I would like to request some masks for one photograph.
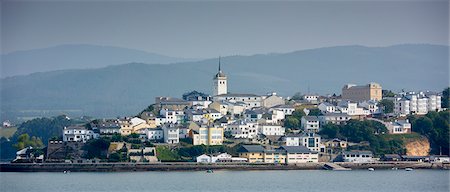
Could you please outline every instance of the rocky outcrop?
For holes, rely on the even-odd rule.
[[[419,139],[409,140],[405,142],[406,154],[406,155],[413,156],[425,156],[429,155],[430,149],[430,144],[427,138],[421,138]]]

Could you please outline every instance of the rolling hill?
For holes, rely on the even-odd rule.
[[[36,72],[42,72],[67,69],[81,69],[105,67],[111,65],[121,64],[134,62],[138,62],[152,64],[164,64],[191,61],[195,61],[195,59],[176,58],[137,50],[117,47],[82,44],[67,44],[53,47],[14,52],[1,55],[2,67],[1,77],[7,77],[17,75],[24,75]]]
[[[386,89],[398,91],[402,89],[409,90],[430,90],[439,91],[448,86],[449,66],[448,59],[449,47],[437,45],[416,45],[400,45],[385,47],[344,46],[314,49],[281,54],[275,54],[244,56],[231,56],[222,58],[222,69],[229,77],[229,92],[252,93],[263,94],[274,91],[283,96],[288,96],[300,91],[304,93],[310,88],[311,92],[323,94],[339,93],[342,86],[348,83],[365,84],[369,82],[378,82]],[[154,96],[174,96],[179,97],[187,91],[196,90],[211,94],[212,87],[212,77],[217,71],[217,58],[199,61],[160,65],[156,64],[131,63],[94,69],[84,69],[64,70],[36,73],[30,75],[9,77],[1,79],[1,98],[2,118],[12,119],[39,116],[49,116],[63,113],[71,115],[87,115],[97,117],[113,117],[127,115],[134,115],[154,101]]]

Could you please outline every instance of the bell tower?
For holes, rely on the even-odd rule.
[[[227,93],[227,79],[226,75],[222,72],[221,68],[221,64],[220,59],[221,59],[219,56],[219,64],[218,73],[214,76],[213,81],[213,96],[225,94]]]

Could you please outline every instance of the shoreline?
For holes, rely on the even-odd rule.
[[[259,170],[325,170],[324,166],[327,162],[311,163],[305,163],[293,165],[275,164],[256,164],[242,163],[238,164],[228,163],[209,164],[193,163],[173,163],[166,162],[162,163],[0,163],[0,172],[62,172],[66,171],[77,172],[123,172],[146,171],[195,171],[218,170],[240,170],[244,171]],[[434,163],[412,162],[386,162],[362,163],[336,162],[337,165],[354,170],[371,168],[378,169],[390,169],[394,168],[403,169],[407,168],[420,169],[450,170],[450,163]]]

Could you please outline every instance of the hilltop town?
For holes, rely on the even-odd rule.
[[[248,93],[236,93],[228,89],[228,78],[219,61],[218,71],[212,78],[212,95],[194,91],[185,94],[180,98],[160,96],[155,98],[155,102],[135,116],[92,120],[87,123],[73,124],[64,127],[60,136],[51,138],[46,142],[46,146],[21,144],[14,163],[44,162],[59,163],[134,162],[150,163],[171,162],[226,163],[294,164],[341,161],[342,162],[367,163],[381,161],[425,161],[448,162],[448,138],[438,138],[430,133],[429,120],[438,134],[448,134],[448,112],[441,102],[443,98],[442,93],[426,92],[405,92],[395,93],[384,90],[379,83],[369,83],[365,85],[348,84],[343,86],[341,95],[297,94],[289,98],[284,98],[273,92],[263,95]],[[9,122],[5,122],[3,126],[10,126]],[[411,143],[417,147],[407,147]]]

